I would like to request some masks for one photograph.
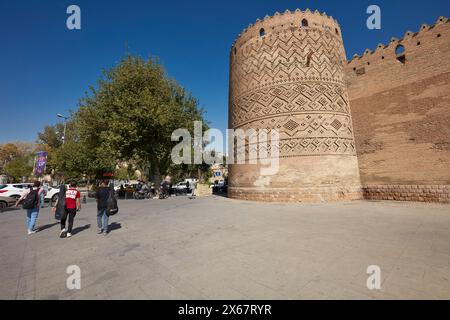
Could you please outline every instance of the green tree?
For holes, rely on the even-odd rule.
[[[10,161],[5,165],[4,170],[11,180],[15,182],[20,182],[23,177],[28,177],[32,175],[33,167],[33,154],[26,154],[28,155],[23,155],[16,158]]]
[[[6,173],[6,166],[11,162],[17,159],[30,155],[34,151],[34,147],[31,143],[16,141],[18,142],[11,142],[1,145],[0,146],[0,173]],[[16,164],[12,163],[13,168]],[[29,173],[25,174],[29,176]],[[10,168],[11,171],[11,165]]]
[[[1,146],[0,147],[0,168],[3,173],[4,169],[4,168],[8,163],[16,158],[21,156],[21,151],[18,147],[18,146],[12,143],[8,143]]]
[[[52,126],[49,125],[45,126],[42,132],[38,133],[38,143],[46,145],[53,149],[56,149],[62,146],[64,130],[64,125],[60,123]]]
[[[74,132],[74,125],[73,121],[67,121],[66,126],[66,136],[64,137],[64,123],[59,123],[55,125],[48,125],[44,127],[43,131],[38,133],[37,146],[38,151],[47,151],[47,161],[46,172],[50,173],[55,170],[58,171],[58,159],[56,158],[58,150],[63,147],[63,141],[65,138],[66,142],[75,141],[76,138]]]
[[[114,175],[115,179],[120,180],[128,180],[129,178],[129,172],[128,167],[122,166],[124,167],[121,167],[117,168]]]
[[[74,115],[75,128],[81,144],[96,154],[95,164],[100,168],[111,166],[118,161],[125,161],[133,159],[138,165],[149,177],[154,176],[158,178],[167,173],[172,165],[170,157],[172,147],[177,143],[171,141],[171,133],[178,128],[185,128],[193,132],[193,121],[203,121],[203,110],[199,108],[197,100],[173,80],[169,79],[161,65],[154,59],[145,60],[139,57],[126,56],[118,66],[104,72],[104,77],[98,81],[98,88],[91,88],[91,93],[81,100],[80,108]],[[204,130],[208,125],[204,124]]]

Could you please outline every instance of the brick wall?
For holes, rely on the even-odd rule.
[[[406,201],[431,202],[450,203],[450,185],[373,185],[363,187],[363,193],[365,198],[371,200],[385,200]]]
[[[330,186],[331,187],[301,188],[268,188],[256,190],[252,188],[244,188],[228,187],[228,195],[230,198],[263,202],[272,202],[309,203],[328,202],[343,201],[358,200],[362,199],[362,191],[361,187],[341,187],[341,188]]]
[[[365,197],[370,199],[391,200],[448,202],[450,179],[450,28],[449,19],[441,17],[434,26],[423,25],[418,32],[407,32],[402,40],[394,39],[387,46],[379,45],[373,52],[368,49],[362,57],[355,57],[348,64],[346,70],[348,88],[355,132],[355,136],[361,179]],[[396,49],[400,44],[405,48],[404,54],[396,55]]]

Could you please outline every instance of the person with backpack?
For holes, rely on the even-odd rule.
[[[81,210],[81,202],[80,200],[81,196],[80,192],[76,189],[77,185],[76,182],[70,182],[69,187],[65,193],[65,210],[62,211],[61,222],[60,221],[61,227],[60,238],[70,238],[72,235],[72,231],[75,215],[76,217],[77,212]],[[56,208],[58,204],[58,201],[52,211],[56,212]],[[68,217],[68,227],[66,230],[66,223]]]
[[[102,234],[107,235],[108,233],[108,225],[109,221],[108,208],[108,201],[110,194],[110,188],[108,188],[108,184],[106,181],[102,181],[96,193],[97,209],[97,216],[98,234]]]
[[[28,236],[37,232],[35,226],[39,215],[40,203],[40,198],[43,191],[40,187],[40,181],[35,181],[30,189],[26,190],[17,201],[15,205],[17,208],[20,203],[22,203],[22,207],[26,210],[27,214],[27,224]]]

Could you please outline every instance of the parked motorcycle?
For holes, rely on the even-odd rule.
[[[160,186],[159,199],[166,199],[170,197],[169,188],[167,184],[164,183]]]
[[[144,191],[134,191],[133,194],[133,198],[137,200],[148,199],[152,198],[152,194],[150,190],[146,190]]]

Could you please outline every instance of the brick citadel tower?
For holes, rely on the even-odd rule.
[[[266,201],[310,202],[358,199],[362,198],[375,199],[450,202],[450,64],[449,19],[441,16],[434,26],[423,25],[417,33],[407,32],[402,40],[393,38],[389,45],[379,45],[374,52],[367,49],[362,57],[356,56],[347,63],[340,27],[334,19],[318,12],[295,10],[258,20],[241,33],[231,48],[230,61],[229,123],[230,129],[278,129],[280,133],[280,163],[278,175],[262,177],[259,165],[241,164],[229,165],[229,196],[233,198]],[[252,147],[247,140],[246,153]]]
[[[272,201],[325,201],[357,199],[361,198],[361,189],[348,95],[346,90],[344,68],[346,60],[340,27],[333,18],[316,12],[298,10],[268,17],[249,26],[236,40],[231,50],[229,120],[229,127],[233,129],[276,129],[280,132],[279,158],[279,173],[272,176],[261,176],[259,165],[241,164],[229,165],[229,195],[233,198]]]

